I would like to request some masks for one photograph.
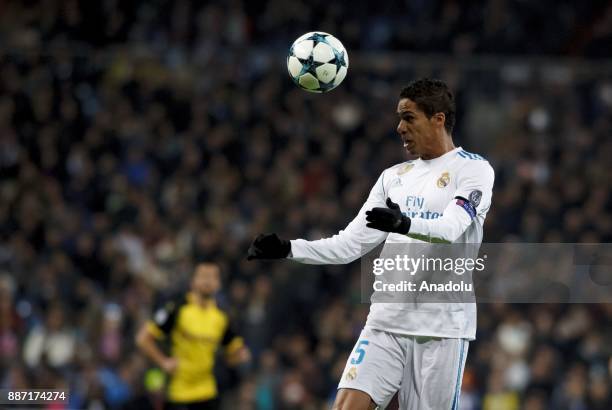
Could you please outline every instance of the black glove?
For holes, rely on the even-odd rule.
[[[399,205],[395,203],[389,198],[387,198],[386,203],[389,208],[376,207],[371,210],[366,212],[367,227],[387,232],[393,232],[402,234],[406,234],[409,232],[411,221],[409,217],[403,215],[400,210]]]
[[[291,250],[291,245],[290,241],[279,238],[277,234],[273,233],[274,234],[262,234],[258,235],[248,249],[247,260],[260,259],[277,259],[286,258],[289,254]]]

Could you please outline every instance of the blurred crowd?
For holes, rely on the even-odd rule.
[[[609,161],[612,156],[612,77],[599,74],[596,59],[579,74],[569,65],[524,66],[498,61],[494,66],[466,68],[416,55],[414,62],[394,60],[394,54],[382,54],[376,65],[356,58],[343,85],[327,95],[310,95],[296,88],[285,73],[283,52],[292,39],[315,27],[338,34],[352,56],[370,50],[436,51],[454,54],[503,53],[604,56],[600,45],[610,39],[612,8],[605,2],[486,2],[418,1],[380,7],[272,0],[266,2],[112,1],[96,2],[43,0],[0,4],[0,165],[0,388],[68,388],[72,408],[145,408],[160,401],[160,376],[134,348],[134,333],[159,300],[186,289],[195,261],[216,261],[222,266],[225,285],[218,302],[230,311],[253,352],[253,363],[237,370],[218,367],[224,407],[230,409],[323,409],[333,401],[337,382],[369,309],[360,302],[360,263],[334,267],[245,261],[246,247],[257,233],[275,231],[287,238],[317,238],[337,232],[352,219],[382,169],[405,159],[396,128],[395,106],[400,88],[413,78],[426,75],[444,78],[457,93],[458,115],[455,143],[486,157],[497,171],[493,202],[485,227],[485,241],[562,242],[600,243],[612,241],[612,203]],[[463,385],[462,410],[611,409],[612,304],[504,304],[480,306],[477,341],[471,343]]]
[[[5,1],[0,4],[0,18],[4,40],[21,46],[44,43],[45,47],[62,44],[66,41],[91,45],[97,48],[139,42],[162,47],[174,46],[205,54],[217,46],[234,48],[254,46],[286,50],[288,41],[307,31],[324,30],[332,32],[351,50],[410,50],[428,53],[439,52],[458,54],[483,53],[497,53],[527,55],[569,55],[609,58],[609,45],[612,40],[612,8],[607,0],[580,2],[569,0],[512,1],[508,0],[481,0],[463,1],[453,0],[382,2],[354,1],[349,8],[344,3],[319,0],[239,0],[199,2],[194,0],[152,0],[145,2],[134,0],[90,2],[85,0],[27,0],[23,1]]]

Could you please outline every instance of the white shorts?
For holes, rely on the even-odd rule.
[[[457,339],[433,337],[400,335],[368,328],[364,328],[348,360],[338,387],[356,389],[367,393],[381,410],[385,408],[397,392],[400,410],[454,410],[458,408],[460,390],[469,342],[465,339]]]

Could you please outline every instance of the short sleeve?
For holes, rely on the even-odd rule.
[[[169,334],[175,326],[177,320],[179,308],[179,303],[175,301],[170,301],[165,303],[160,307],[156,309],[151,320],[148,323],[148,328],[157,338],[161,338]]]
[[[221,344],[225,349],[226,353],[231,354],[239,349],[244,346],[244,341],[242,337],[238,334],[232,321],[228,321],[222,340]]]

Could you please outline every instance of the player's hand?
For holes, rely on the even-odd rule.
[[[160,368],[161,366],[162,370],[168,374],[173,374],[176,370],[178,366],[178,361],[177,359],[172,357],[168,357],[162,362]]]
[[[248,249],[247,260],[260,259],[279,259],[286,258],[289,254],[291,250],[291,245],[290,241],[279,238],[277,234],[274,233],[270,234],[262,234],[258,235]]]
[[[244,346],[232,354],[227,356],[226,361],[229,366],[237,366],[246,363],[250,361],[252,356],[250,350],[245,346]]]
[[[367,227],[387,232],[393,232],[403,234],[407,234],[410,228],[411,222],[410,218],[402,214],[398,204],[394,203],[389,197],[386,201],[387,208],[381,207],[376,207],[371,210],[366,212]]]

